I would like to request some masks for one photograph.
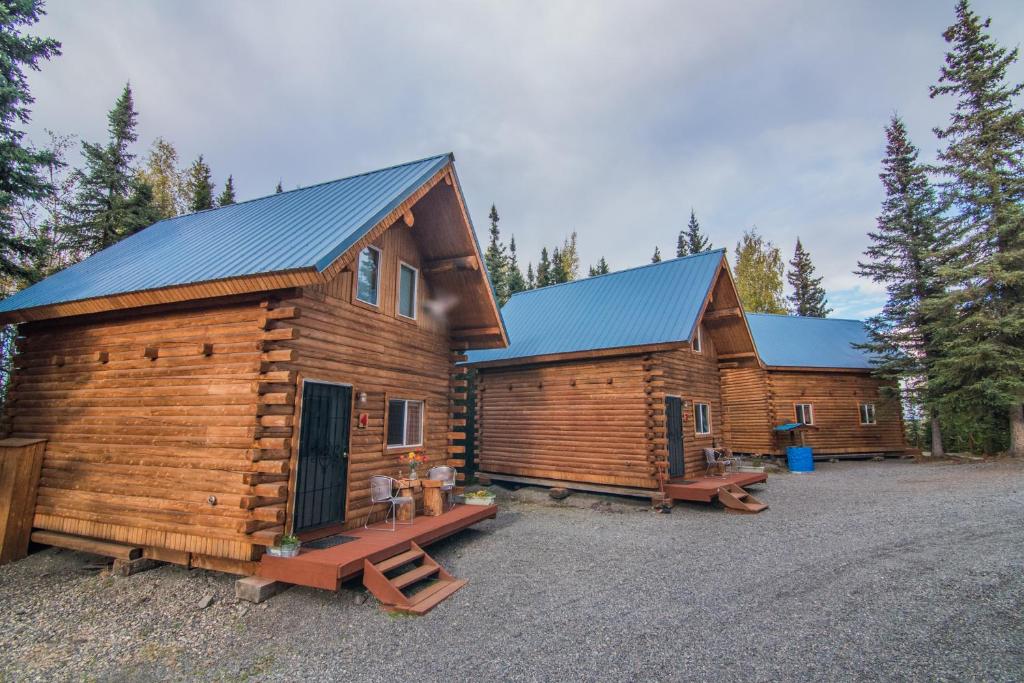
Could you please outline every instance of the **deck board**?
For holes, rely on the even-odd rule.
[[[675,500],[710,502],[717,496],[718,489],[727,484],[733,484],[743,486],[766,482],[768,476],[763,473],[734,472],[726,474],[722,477],[702,477],[690,480],[685,483],[680,481],[670,482],[665,485],[665,492],[666,496]]]
[[[343,531],[344,535],[358,538],[331,548],[301,551],[295,558],[281,558],[264,554],[260,562],[257,574],[262,577],[299,585],[336,590],[342,582],[362,573],[364,560],[378,562],[410,549],[412,541],[422,547],[458,532],[483,520],[497,516],[497,506],[456,505],[454,509],[437,517],[417,516],[413,525],[397,527],[396,531],[385,530],[378,524],[376,529],[356,529]]]

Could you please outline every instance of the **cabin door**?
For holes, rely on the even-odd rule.
[[[674,396],[666,396],[666,435],[668,443],[669,477],[683,477],[685,473],[685,465],[683,445],[683,432],[682,401],[680,397]]]
[[[303,381],[301,420],[293,515],[293,533],[298,533],[344,521],[352,399],[352,390],[350,386]]]

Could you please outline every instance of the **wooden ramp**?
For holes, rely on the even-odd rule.
[[[735,472],[719,477],[701,477],[690,480],[675,480],[665,485],[665,497],[675,501],[713,502],[716,498],[730,511],[749,513],[758,513],[769,507],[755,498],[742,487],[767,482],[767,475],[763,473],[751,473]]]
[[[451,535],[483,520],[496,517],[497,506],[456,505],[454,509],[436,517],[418,515],[412,525],[398,525],[394,532],[379,524],[368,530],[360,528],[341,532],[354,540],[327,549],[303,549],[296,558],[283,558],[263,555],[256,575],[283,582],[336,591],[343,582],[362,574],[364,584],[378,599],[385,609],[415,614],[423,614],[467,583],[454,578],[423,550],[424,546]]]

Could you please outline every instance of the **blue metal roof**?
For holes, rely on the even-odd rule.
[[[234,277],[312,268],[322,271],[453,158],[446,154],[219,208],[163,220],[0,302],[0,313],[61,303]]]
[[[856,320],[836,319],[753,313],[747,313],[747,319],[760,357],[767,366],[869,369],[873,367],[870,354],[866,351],[851,346],[869,341],[864,322]]]
[[[706,296],[713,284],[725,250],[717,250],[519,293],[509,300],[501,310],[511,342],[508,348],[470,351],[469,364],[524,358],[545,355],[685,341],[690,339]]]

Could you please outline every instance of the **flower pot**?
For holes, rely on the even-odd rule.
[[[495,500],[495,496],[490,496],[485,498],[475,497],[465,497],[463,502],[467,505],[486,506],[493,505]]]
[[[290,545],[286,546],[269,547],[267,550],[268,554],[275,557],[283,557],[288,558],[297,556],[299,553],[300,545]]]
[[[765,466],[738,466],[734,468],[738,472],[757,473],[761,473],[765,472]]]

